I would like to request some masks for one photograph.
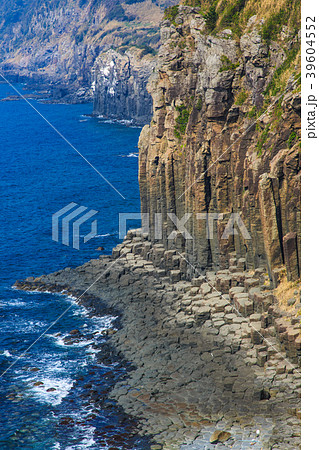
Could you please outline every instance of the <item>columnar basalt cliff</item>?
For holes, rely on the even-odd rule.
[[[289,280],[296,280],[299,276],[300,216],[300,91],[298,72],[299,37],[285,26],[276,41],[266,41],[261,36],[262,21],[255,16],[250,18],[243,33],[235,38],[230,30],[209,34],[203,17],[196,8],[181,5],[175,17],[162,23],[158,69],[147,85],[153,99],[153,120],[142,131],[139,144],[140,151],[139,178],[141,195],[142,213],[150,213],[149,224],[145,219],[144,227],[149,230],[151,240],[162,242],[166,248],[177,249],[194,266],[200,269],[209,267],[222,269],[228,267],[228,252],[236,252],[237,257],[244,257],[248,268],[267,266],[270,278],[276,281],[276,270],[285,264]],[[180,219],[189,214],[186,226],[193,239],[185,239],[166,214],[173,213]],[[155,213],[163,213],[163,235],[160,240],[156,235]],[[243,233],[240,218],[249,233]],[[224,233],[227,222],[230,233]],[[236,225],[228,221],[232,216]],[[194,270],[188,265],[188,272]],[[207,228],[210,234],[207,240]]]

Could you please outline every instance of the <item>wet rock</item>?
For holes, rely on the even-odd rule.
[[[70,417],[65,417],[60,419],[60,424],[63,425],[72,425],[74,424],[74,420]]]
[[[68,333],[72,336],[73,335],[77,335],[81,334],[79,330],[77,329],[73,329],[75,330],[72,330]]]

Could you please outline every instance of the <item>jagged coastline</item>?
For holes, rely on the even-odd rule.
[[[109,395],[130,415],[139,420],[139,434],[150,435],[154,443],[151,449],[195,449],[216,448],[209,440],[215,431],[224,431],[227,437],[226,448],[235,448],[245,442],[258,448],[299,449],[300,431],[300,319],[296,318],[297,305],[288,312],[282,310],[272,290],[263,289],[263,271],[250,272],[244,269],[243,262],[231,255],[231,264],[238,272],[221,271],[216,274],[210,271],[189,281],[180,281],[174,266],[174,252],[165,250],[161,245],[153,245],[140,230],[129,232],[126,239],[113,250],[113,256],[102,256],[75,269],[69,269],[16,283],[16,288],[28,290],[74,293],[78,296],[94,283],[89,293],[79,300],[83,304],[101,310],[113,308],[121,311],[121,327],[112,333],[108,342],[120,357],[132,362],[135,368],[125,380],[117,383]],[[231,289],[225,282],[226,277],[231,278]]]

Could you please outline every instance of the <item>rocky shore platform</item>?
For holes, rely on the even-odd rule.
[[[119,404],[127,414],[137,419],[140,434],[152,436],[151,450],[198,449],[300,449],[300,394],[301,390],[300,359],[300,317],[293,312],[283,311],[268,283],[264,268],[251,271],[245,270],[245,260],[230,254],[229,269],[213,273],[197,274],[195,268],[193,279],[186,280],[188,262],[175,250],[166,250],[161,244],[152,244],[140,230],[131,230],[124,241],[113,250],[112,256],[103,256],[74,269],[69,268],[47,275],[16,282],[18,289],[58,292],[64,291],[77,296],[78,302],[103,312],[113,310],[120,313],[118,328],[110,332],[108,344],[114,348],[119,356],[131,362],[134,369],[129,372],[127,378],[116,383],[108,395]]]

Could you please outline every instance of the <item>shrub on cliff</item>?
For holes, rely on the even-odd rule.
[[[236,1],[225,8],[222,15],[220,23],[221,27],[229,27],[234,29],[234,31],[238,31],[241,11],[245,8],[246,0],[236,0]]]
[[[206,23],[206,27],[209,32],[212,32],[215,28],[218,17],[216,10],[216,3],[218,2],[214,2],[210,7],[208,11],[204,16]]]
[[[264,24],[262,28],[262,37],[268,42],[275,39],[285,23],[287,23],[289,16],[289,11],[287,10],[281,10],[276,14],[270,17]]]
[[[174,5],[174,6],[169,7],[165,9],[164,14],[164,19],[168,20],[176,26],[175,19],[178,13],[179,7],[178,5]]]
[[[176,107],[176,109],[179,113],[179,115],[176,120],[176,124],[174,129],[174,133],[177,138],[180,139],[185,133],[189,118],[190,112],[188,108],[183,104],[181,105]]]
[[[221,58],[222,66],[219,70],[219,72],[228,71],[228,70],[232,70],[236,69],[239,65],[240,64],[239,62],[235,63],[231,63],[233,62],[225,55],[222,55]]]
[[[295,32],[300,29],[300,0],[256,0],[252,1],[244,0],[184,0],[184,4],[194,7],[199,7],[201,13],[206,21],[206,28],[209,33],[217,32],[229,27],[236,36],[240,36],[248,21],[251,17],[257,15],[258,19],[264,18],[264,23],[262,29],[263,38],[268,42],[275,40],[284,25],[288,26]]]

